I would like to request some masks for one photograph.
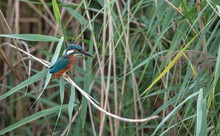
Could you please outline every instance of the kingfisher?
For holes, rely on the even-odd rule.
[[[88,53],[80,46],[76,44],[71,44],[71,46],[70,44],[66,50],[65,54],[59,58],[57,62],[51,67],[50,68],[49,72],[52,74],[53,74],[51,79],[59,77],[63,75],[66,75],[66,72],[70,70],[72,67],[73,66],[76,55],[80,55],[81,54],[91,57],[94,57]]]

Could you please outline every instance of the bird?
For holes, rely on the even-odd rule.
[[[64,55],[59,58],[58,60],[54,65],[50,67],[49,71],[52,75],[52,78],[50,79],[56,78],[62,76],[62,75],[67,76],[66,73],[68,71],[71,69],[74,63],[74,62],[76,55],[80,55],[81,54],[91,57],[94,57],[88,53],[80,46],[76,44],[72,44],[68,46],[66,50]]]

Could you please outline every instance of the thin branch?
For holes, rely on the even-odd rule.
[[[84,91],[77,85],[75,83],[70,77],[67,77],[63,76],[63,78],[76,88],[77,88],[82,95],[87,99],[89,103],[95,107],[95,108],[104,113],[107,115],[119,120],[126,122],[149,122],[149,121],[157,118],[160,116],[156,115],[146,118],[140,119],[133,119],[121,117],[111,113],[103,109],[94,102],[85,91]]]

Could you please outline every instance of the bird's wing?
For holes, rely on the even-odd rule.
[[[67,56],[63,56],[50,68],[49,72],[53,74],[54,73],[55,73],[68,66],[69,61],[69,57]]]

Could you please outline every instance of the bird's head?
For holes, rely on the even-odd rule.
[[[83,54],[87,56],[94,57],[88,53],[80,46],[76,44],[72,44],[70,45],[69,45],[67,49],[65,54],[69,55],[71,54],[80,55],[78,54]]]

